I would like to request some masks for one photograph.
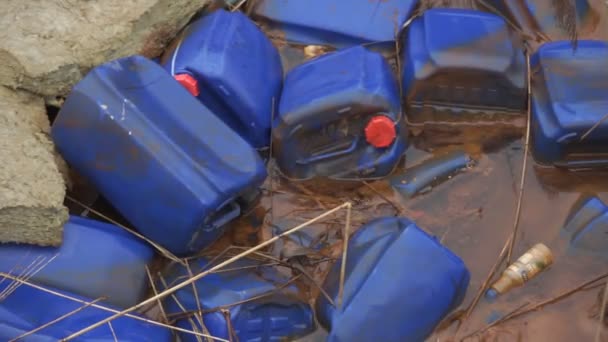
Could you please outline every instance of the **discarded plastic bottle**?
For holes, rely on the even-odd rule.
[[[408,106],[406,110],[408,122],[416,124],[440,124],[445,122],[470,124],[478,121],[499,120],[504,121],[520,115],[525,112],[527,95],[526,64],[523,51],[514,44],[515,38],[502,18],[496,15],[475,10],[444,8],[426,10],[422,17],[414,20],[403,35],[402,42],[402,88]]]
[[[361,179],[382,177],[391,173],[406,150],[406,131],[401,119],[401,109],[396,81],[388,64],[380,54],[369,51],[362,47],[355,47],[323,55],[293,69],[286,77],[278,113],[273,126],[273,146],[277,163],[283,174],[289,178],[300,180],[321,177],[336,179]]]
[[[202,331],[202,327],[196,316],[187,313],[197,312],[201,308],[208,312],[201,315],[205,327],[212,336],[231,340],[235,337],[230,334],[231,329],[236,335],[238,341],[266,342],[293,339],[310,333],[315,329],[312,309],[309,305],[298,298],[298,291],[295,285],[287,285],[289,280],[279,275],[276,269],[266,266],[261,266],[259,262],[247,259],[241,259],[226,267],[236,269],[210,274],[195,282],[194,286],[189,286],[177,291],[174,298],[167,297],[163,303],[167,316],[179,317],[175,325],[188,330]],[[175,263],[168,269],[164,283],[171,286],[190,277],[186,268]],[[201,258],[190,261],[191,272],[195,274],[211,266],[208,259]],[[185,333],[179,333],[180,341],[185,342],[196,341],[196,337]],[[197,294],[193,293],[196,287]]]
[[[173,49],[167,51],[163,58],[163,67],[193,95],[199,99],[213,113],[247,141],[255,148],[269,147],[270,138],[271,116],[278,105],[283,75],[280,57],[277,50],[268,39],[248,17],[240,12],[230,12],[218,10],[192,23]]]
[[[12,280],[0,278],[0,294],[3,296],[0,301],[0,340],[7,341],[15,339],[21,341],[46,342],[55,342],[92,325],[118,312],[116,308],[104,304],[105,307],[115,311],[108,311],[94,306],[100,303],[86,304],[93,302],[98,298],[88,298],[52,288],[45,288],[55,293],[51,293],[23,284],[11,290],[8,286],[17,285]],[[120,316],[112,321],[86,333],[74,341],[112,342],[116,341],[125,342],[167,342],[172,341],[172,335],[168,329],[147,323],[128,316]],[[69,299],[61,296],[68,296],[76,300]]]
[[[404,174],[391,177],[391,186],[401,195],[406,198],[410,198],[439,182],[465,168],[472,163],[472,159],[463,151],[455,151],[442,156],[432,158],[421,163],[406,171]]]
[[[534,246],[524,254],[506,269],[501,276],[486,293],[486,298],[491,299],[496,298],[499,294],[503,294],[511,289],[522,285],[534,277],[548,267],[553,263],[553,255],[549,248],[540,242]]]
[[[579,40],[574,52],[570,41],[560,41],[543,44],[531,58],[531,67],[535,72],[532,85],[531,122],[531,134],[532,150],[535,160],[540,163],[568,168],[593,168],[606,167],[608,163],[608,123],[605,119],[608,111],[608,42],[585,40]]]
[[[250,204],[266,176],[265,166],[256,150],[193,97],[160,66],[142,56],[132,56],[106,63],[94,69],[74,87],[58,115],[52,128],[52,137],[61,154],[72,167],[91,182],[106,199],[132,224],[147,237],[176,254],[183,255],[199,251],[213,242],[224,232],[227,223],[239,216],[246,206]]]
[[[136,304],[144,298],[148,285],[148,280],[145,267],[154,258],[154,251],[147,243],[119,227],[97,221],[75,216],[71,216],[68,222],[64,225],[63,242],[60,247],[44,247],[21,244],[0,244],[0,272],[8,273],[14,276],[25,276],[34,283],[60,289],[88,297],[95,298],[105,297],[104,302],[120,307],[129,307]]]
[[[373,220],[357,231],[349,242],[342,306],[337,308],[330,304],[324,296],[319,297],[316,304],[317,314],[320,323],[329,330],[328,342],[347,341],[424,341],[443,317],[460,304],[464,297],[469,283],[470,275],[462,260],[406,218],[388,217]],[[336,305],[340,305],[338,296],[340,277],[341,261],[332,266],[323,286]]]
[[[252,6],[252,15],[256,20],[265,24],[278,31],[284,39],[290,42],[311,45],[328,45],[338,48],[344,48],[364,44],[368,46],[375,43],[379,44],[381,48],[388,47],[394,47],[395,35],[411,14],[419,0],[385,0],[381,1],[321,0],[292,1],[276,0],[258,0]]]

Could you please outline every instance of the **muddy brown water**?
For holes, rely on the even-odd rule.
[[[272,223],[282,220],[295,224],[303,222],[347,201],[353,202],[352,225],[353,231],[375,217],[398,215],[410,218],[423,229],[437,236],[442,243],[463,259],[472,275],[466,298],[460,308],[466,308],[472,301],[513,229],[524,153],[525,113],[521,113],[521,119],[510,126],[461,127],[452,131],[413,131],[412,142],[405,159],[394,173],[399,173],[433,156],[454,149],[466,150],[476,161],[475,166],[435,186],[429,191],[410,199],[403,199],[392,190],[386,179],[364,183],[341,183],[321,181],[287,182],[275,170],[264,185],[264,194],[258,206],[235,223],[230,231],[211,248],[211,252],[221,250],[230,245],[252,246],[271,237]],[[553,250],[555,260],[552,266],[524,286],[513,290],[491,303],[482,298],[469,318],[465,320],[455,336],[457,323],[431,335],[430,341],[458,340],[486,326],[492,318],[496,319],[528,302],[532,304],[551,298],[608,271],[607,260],[569,252],[567,240],[560,232],[573,204],[583,196],[596,195],[608,202],[608,172],[575,173],[539,166],[529,154],[519,228],[513,254],[514,260],[539,241]],[[580,291],[565,299],[495,327],[482,334],[466,339],[472,341],[559,341],[592,340],[598,324],[596,316],[599,287],[585,291]],[[344,213],[339,213],[320,224],[332,238],[327,247],[313,257],[339,257],[341,249],[341,230],[344,224]],[[290,69],[303,59],[302,47],[288,45],[278,41],[286,69]],[[580,38],[608,38],[607,16],[603,13],[596,30]],[[306,298],[312,303],[319,294],[310,283],[302,282],[301,286]],[[307,268],[320,284],[329,263]],[[111,213],[110,206],[102,203],[99,210]],[[608,329],[604,328],[604,340],[608,341]]]

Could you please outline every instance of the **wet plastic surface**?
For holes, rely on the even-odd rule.
[[[308,179],[316,177],[324,177],[336,179],[365,179],[386,176],[394,169],[407,147],[407,133],[401,120],[399,96],[396,82],[388,64],[380,54],[369,51],[362,47],[354,47],[324,55],[293,69],[286,77],[278,114],[274,122],[273,139],[274,155],[281,172],[290,179]]]
[[[428,336],[443,317],[463,300],[469,283],[470,275],[462,260],[442,245],[434,238],[421,230],[409,219],[391,217],[372,220],[358,231],[349,242],[349,246],[344,289],[343,306],[341,310],[335,308],[321,295],[317,301],[317,311],[319,322],[330,331],[328,341],[422,341]],[[339,284],[340,262],[336,262],[330,272],[324,286],[331,297],[337,302]]]
[[[569,33],[567,25],[562,24],[562,20],[566,20],[567,16],[559,7],[554,5],[555,2],[544,0],[491,0],[489,3],[510,19],[525,32],[534,36],[540,34],[553,39],[566,38]],[[566,2],[562,6],[563,10],[569,9],[568,3],[571,3],[574,10],[572,17],[573,25],[580,35],[580,31],[596,24],[599,19],[599,15],[592,7],[589,0],[575,0]]]
[[[160,66],[140,56],[133,56],[106,63],[96,68],[75,86],[62,108],[52,127],[52,137],[61,154],[71,166],[88,179],[123,216],[146,236],[176,254],[182,255],[200,250],[214,241],[224,232],[226,224],[238,216],[242,210],[237,198],[256,190],[266,177],[265,167],[257,152],[245,141],[193,97]]]
[[[169,297],[165,302],[165,309],[168,315],[186,312],[195,312],[200,308],[204,310],[223,308],[229,312],[231,325],[239,341],[274,341],[306,335],[314,330],[314,325],[312,308],[297,297],[298,291],[294,285],[288,285],[288,279],[279,275],[275,268],[260,266],[260,262],[242,259],[227,267],[241,269],[210,274],[195,283],[199,300],[199,304],[191,286],[176,292],[177,302]],[[203,315],[203,322],[211,335],[222,338],[230,339],[227,316],[218,310]],[[169,286],[176,281],[187,279],[188,275],[187,269],[175,264],[168,272],[167,282]],[[179,319],[177,325],[186,329],[203,329],[194,314],[189,317]],[[191,271],[195,274],[208,267],[209,259],[200,258],[190,262]],[[180,337],[183,342],[196,341],[195,337],[180,333]],[[253,298],[264,294],[268,295],[252,300]],[[241,304],[226,306],[226,305],[247,301]],[[287,285],[281,289],[276,287]]]
[[[407,170],[404,174],[391,177],[390,183],[398,193],[406,198],[410,198],[423,191],[429,189],[432,185],[445,179],[465,168],[472,163],[471,159],[464,151],[456,151],[446,155],[428,160],[421,163],[421,164]]]
[[[107,297],[103,301],[119,307],[127,307],[137,304],[144,297],[148,282],[145,266],[153,260],[154,250],[145,242],[119,227],[101,222],[75,216],[71,216],[69,221],[64,225],[63,244],[58,248],[27,245],[5,244],[0,245],[0,272],[8,273],[14,276],[27,276],[34,283],[60,289],[91,298]]]
[[[586,252],[596,256],[608,258],[608,207],[598,197],[590,197],[579,202],[574,208],[566,222],[564,229],[565,234],[570,238],[570,246],[577,250]]]
[[[194,81],[191,91],[207,108],[256,148],[268,147],[270,140],[271,116],[274,110],[272,106],[278,107],[283,74],[280,58],[277,50],[270,41],[249,18],[240,12],[227,12],[223,10],[218,10],[192,23],[175,49],[168,51],[163,59],[163,67],[178,79],[185,83]],[[184,80],[179,77],[192,77]]]
[[[55,342],[110,316],[114,313],[65,298],[36,289],[26,285],[21,285],[0,302],[0,340],[8,341],[68,314],[77,309],[81,310],[19,340],[29,342]],[[126,316],[122,316],[112,321],[111,325],[105,324],[73,340],[78,341],[113,342],[117,341],[126,342],[171,342],[171,332],[167,329],[143,322]],[[78,296],[65,292],[51,289],[51,290],[77,299],[81,301],[90,302],[95,299]],[[13,283],[9,280],[5,280],[0,283],[0,293]]]
[[[575,52],[569,42],[555,42],[543,44],[531,59],[531,67],[535,72],[532,82],[532,102],[531,106],[532,120],[532,151],[536,160],[543,164],[550,164],[570,168],[604,167],[608,165],[608,121],[603,120],[608,112],[608,43],[599,41],[581,40]]]
[[[298,0],[294,1],[274,0],[260,0],[253,5],[252,16],[261,22],[267,24],[277,31],[277,35],[290,42],[305,44],[328,45],[340,48],[349,47],[355,45],[383,42],[385,46],[392,46],[397,32],[410,16],[419,0],[354,1],[350,0]]]
[[[526,109],[526,65],[523,51],[514,44],[514,39],[505,21],[499,16],[479,11],[460,9],[431,9],[426,11],[422,17],[414,20],[403,35],[402,42],[402,89],[408,105],[406,112],[408,122],[415,123],[468,122],[479,120],[508,120],[510,115],[518,115]]]

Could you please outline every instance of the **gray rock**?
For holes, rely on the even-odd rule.
[[[49,0],[42,1],[22,0],[0,0],[0,84],[15,88],[22,88],[38,94],[50,96],[66,94],[75,83],[92,67],[113,59],[139,53],[150,58],[159,55],[164,47],[189,20],[196,12],[207,4],[209,0]]]
[[[51,141],[42,133],[33,134],[25,130],[2,126],[0,130],[0,158],[3,162],[0,171],[0,241],[56,246],[62,243],[63,224],[68,220],[68,210],[63,204],[65,193],[65,186],[61,175],[55,163]]]
[[[66,183],[70,188],[71,184],[69,176],[67,164],[55,149],[50,140],[50,126],[43,99],[32,94],[22,91],[14,91],[0,86],[0,126],[13,130],[19,130],[35,134],[41,134],[40,139],[47,141],[43,144],[54,156],[54,160]]]

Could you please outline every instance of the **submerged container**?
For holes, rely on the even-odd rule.
[[[470,277],[468,270],[462,260],[406,218],[387,217],[373,220],[357,231],[349,242],[343,297],[342,308],[338,309],[330,304],[324,296],[319,296],[316,307],[319,322],[330,331],[328,341],[423,341],[447,313],[459,305],[465,296]],[[341,262],[336,262],[325,281],[324,288],[338,305],[338,296]]]
[[[598,197],[590,197],[578,202],[574,207],[566,221],[563,231],[568,238],[571,247],[578,251],[582,251],[597,256],[608,258],[608,207]]]
[[[502,18],[493,14],[468,9],[436,8],[425,11],[423,16],[413,21],[404,34],[402,40],[403,52],[401,56],[403,94],[407,105],[406,112],[408,123],[417,124],[470,124],[480,121],[508,121],[525,113],[527,93],[525,56],[522,50],[514,44],[515,38]]]
[[[148,280],[145,267],[154,258],[154,251],[147,243],[119,227],[97,221],[75,216],[71,216],[68,222],[64,225],[63,242],[60,247],[44,247],[21,244],[0,244],[0,272],[8,273],[14,276],[27,276],[30,281],[42,285],[57,288],[80,295],[93,298],[105,297],[104,302],[120,307],[129,307],[136,304],[144,298],[148,285]]]
[[[397,85],[389,65],[380,54],[369,51],[362,47],[354,47],[320,56],[294,69],[286,76],[278,114],[274,122],[273,133],[274,155],[282,174],[293,179],[309,179],[315,177],[325,177],[335,179],[362,179],[386,176],[394,169],[407,147],[406,131],[401,119],[401,111]]]
[[[293,1],[275,0],[259,0],[252,5],[252,16],[258,21],[267,25],[280,37],[290,42],[311,45],[328,45],[338,48],[343,48],[361,44],[382,43],[386,47],[390,46],[394,47],[395,38],[401,27],[411,15],[419,0],[393,0],[371,1],[333,0],[297,0]]]
[[[203,324],[212,336],[233,340],[229,335],[230,324],[239,341],[264,342],[290,340],[310,333],[315,329],[312,308],[300,299],[296,286],[288,283],[290,279],[280,276],[276,269],[266,266],[261,266],[260,262],[247,259],[242,259],[233,263],[220,272],[210,274],[195,282],[194,286],[188,286],[176,292],[174,298],[167,297],[163,304],[168,317],[178,315],[177,326],[190,330],[200,331],[202,327],[197,317],[192,314],[200,309],[211,311],[202,315]],[[168,271],[165,282],[169,287],[189,278],[186,268],[175,263]],[[202,258],[190,262],[191,273],[196,274],[212,266],[208,259]],[[181,342],[196,341],[195,336],[180,333]],[[197,295],[193,292],[196,287]],[[225,309],[224,313],[219,308]]]
[[[176,254],[183,255],[198,251],[215,241],[223,232],[227,223],[236,218],[255,197],[258,187],[266,177],[265,167],[256,150],[193,97],[160,66],[142,56],[132,56],[106,63],[94,69],[74,87],[58,115],[52,128],[52,137],[61,154],[72,167],[88,179],[109,202],[132,224],[147,237]]]
[[[192,23],[181,38],[175,44],[175,48],[168,50],[163,58],[163,67],[193,95],[197,98],[219,118],[256,148],[268,147],[270,139],[271,116],[278,105],[283,74],[279,53],[269,40],[248,17],[240,12],[227,12],[223,10],[218,10]]]
[[[19,341],[44,342],[56,342],[66,337],[117,313],[86,304],[92,302],[97,298],[87,298],[51,288],[50,290],[63,296],[68,296],[78,301],[52,294],[26,285],[21,285],[0,301],[0,340],[5,341],[12,340],[20,336]],[[126,316],[122,316],[111,321],[111,325],[105,324],[72,340],[75,341],[114,342],[167,342],[172,341],[171,333],[168,329],[160,327]],[[0,279],[0,294],[13,284],[9,279]],[[32,333],[35,329],[56,320],[58,321]],[[103,305],[113,310],[118,309]]]
[[[532,152],[538,163],[570,168],[583,168],[604,167],[608,166],[608,123],[605,119],[608,112],[608,42],[579,40],[577,49],[573,50],[570,41],[553,42],[542,45],[531,59],[531,68],[535,73],[532,78],[531,129]]]

